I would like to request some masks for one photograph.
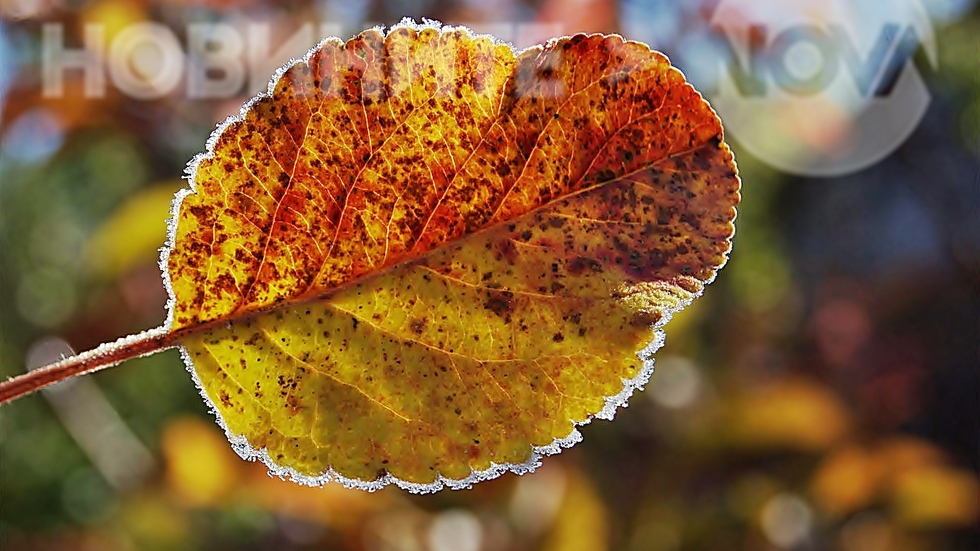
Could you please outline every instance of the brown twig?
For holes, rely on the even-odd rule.
[[[0,405],[11,401],[72,377],[97,371],[117,364],[129,359],[145,356],[163,350],[171,348],[176,345],[177,334],[160,327],[138,334],[129,336],[93,349],[28,372],[0,383]]]

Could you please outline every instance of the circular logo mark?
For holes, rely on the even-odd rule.
[[[709,97],[725,123],[726,130],[752,154],[782,171],[807,176],[837,176],[858,171],[884,158],[904,142],[922,119],[931,96],[912,60],[921,47],[933,68],[937,63],[936,41],[928,15],[917,0],[882,2],[878,0],[798,0],[792,3],[773,0],[721,0],[710,22],[722,38],[728,65]]]

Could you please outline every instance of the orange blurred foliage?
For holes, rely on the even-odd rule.
[[[745,389],[728,404],[723,407],[723,440],[736,447],[753,448],[784,448],[808,451],[817,451],[827,448],[847,435],[851,427],[851,414],[837,395],[829,388],[813,380],[797,377],[784,379],[756,388]]]

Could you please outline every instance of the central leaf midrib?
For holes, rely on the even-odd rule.
[[[497,230],[505,225],[525,219],[553,207],[559,202],[621,182],[628,183],[634,175],[656,168],[660,164],[674,158],[692,154],[699,150],[712,147],[713,141],[709,139],[704,142],[650,161],[629,172],[553,198],[549,201],[517,217],[491,224],[384,267],[363,274],[330,288],[313,287],[317,278],[305,289],[277,302],[260,305],[244,304],[230,313],[218,319],[203,322],[198,325],[181,328],[183,334],[193,334],[218,325],[294,306],[325,299],[346,289],[382,276],[403,266],[422,261],[466,239],[473,238]],[[480,144],[485,142],[486,131],[508,118],[517,102],[512,94],[514,85],[511,74],[508,82],[503,85],[500,108],[495,116],[487,120],[486,125],[480,133]],[[659,112],[665,106],[662,102],[655,110],[643,112],[634,119],[628,120],[611,132],[597,151],[593,161],[610,141],[624,129]],[[424,111],[414,108],[371,153],[373,158],[394,133],[415,115]],[[449,190],[457,176],[471,159],[472,155],[457,168],[445,191]],[[296,159],[302,153],[306,143],[305,138],[296,151]],[[328,252],[325,256],[318,275],[331,258]],[[512,63],[515,71],[521,59],[516,56]],[[536,137],[536,142],[543,134],[549,120]],[[347,192],[347,197],[356,187],[356,181]],[[569,93],[569,97],[581,92],[584,88]],[[271,230],[266,236],[265,246],[271,238]],[[530,154],[523,163],[525,168],[530,160]],[[593,86],[599,80],[593,80],[587,86]],[[568,104],[567,99],[556,113]],[[579,180],[589,173],[587,169]],[[362,172],[370,160],[361,167]],[[430,217],[438,207],[437,203]],[[515,185],[520,178],[516,176]],[[291,188],[293,178],[289,184]],[[288,193],[289,186],[284,193]]]

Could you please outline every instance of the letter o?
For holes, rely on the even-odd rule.
[[[157,99],[173,91],[179,84],[182,78],[185,60],[180,44],[170,29],[162,24],[145,22],[131,25],[119,32],[112,42],[109,53],[109,73],[116,87],[126,94],[137,99]],[[160,59],[159,65],[153,75],[146,74],[132,65],[133,57],[141,48],[156,48]]]
[[[807,25],[797,25],[784,30],[775,37],[768,50],[768,64],[774,80],[778,86],[795,95],[814,95],[825,89],[836,77],[839,66],[838,52],[830,37],[815,27]],[[786,56],[791,49],[800,44],[808,44],[813,46],[820,52],[820,67],[815,73],[807,78],[801,79],[786,66]]]

